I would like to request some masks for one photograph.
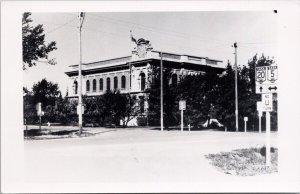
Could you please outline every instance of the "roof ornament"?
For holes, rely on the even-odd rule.
[[[133,55],[137,55],[139,59],[140,58],[145,58],[147,54],[148,51],[152,51],[153,49],[152,45],[151,45],[150,41],[143,38],[138,39],[138,40],[133,37],[132,35],[132,31],[130,31],[130,33],[131,39],[130,37],[131,43],[135,46],[131,47],[133,48],[132,53]]]

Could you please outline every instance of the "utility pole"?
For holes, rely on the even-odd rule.
[[[129,94],[130,96],[131,88],[131,67],[132,53],[133,49],[132,42],[133,37],[131,29],[130,31],[130,52],[131,58],[128,64],[129,66]]]
[[[235,53],[235,108],[236,124],[236,130],[238,133],[238,86],[237,82],[238,76],[237,68],[238,70],[237,65],[237,44],[235,41],[234,45],[235,51],[234,55]]]
[[[79,133],[81,136],[82,132],[82,98],[82,55],[81,38],[81,31],[84,18],[85,15],[84,12],[80,12],[79,15],[79,68],[78,72],[79,80],[79,85],[78,90],[79,88],[78,96],[79,94],[78,103],[78,108],[77,106],[78,113],[79,123],[78,121]]]
[[[163,131],[163,59],[162,52],[160,52],[161,59],[160,64],[160,71],[161,87],[161,131]]]

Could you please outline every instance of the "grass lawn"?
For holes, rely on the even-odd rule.
[[[265,167],[265,147],[261,148],[236,149],[231,152],[221,152],[217,154],[209,154],[204,156],[211,161],[209,162],[219,170],[227,174],[242,176],[252,176],[262,174],[266,174],[271,173],[278,172],[278,148],[271,148],[271,167]]]
[[[37,129],[31,129],[24,131],[24,138],[27,140],[36,140],[51,139],[55,139],[70,138],[74,138],[79,137],[78,132],[78,130],[59,130],[57,129],[53,131],[45,129],[41,130]],[[90,136],[95,134],[92,134],[83,130],[81,135],[79,136],[84,137]]]

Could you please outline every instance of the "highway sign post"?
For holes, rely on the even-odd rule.
[[[259,133],[261,133],[261,119],[263,111],[262,110],[262,102],[260,101],[258,102],[257,103],[257,107],[259,119]]]
[[[271,159],[270,154],[271,156],[270,149],[270,130],[271,132],[270,126],[271,122],[270,124],[270,112],[268,112],[270,111],[266,112],[266,141],[265,139],[266,143],[266,165],[268,168],[271,164]]]
[[[181,110],[181,130],[183,133],[183,110],[186,110],[186,101],[184,100],[180,100],[179,103],[179,110]]]
[[[266,161],[266,165],[268,168],[271,164],[270,141],[271,122],[270,121],[270,112],[273,111],[273,93],[277,93],[278,86],[277,88],[278,70],[277,65],[269,65],[271,66],[266,66],[256,67],[255,75],[256,83],[256,93],[258,94],[262,94],[262,100],[261,102],[257,102],[257,108],[259,115],[259,132],[261,132],[261,121],[262,111],[266,112]]]

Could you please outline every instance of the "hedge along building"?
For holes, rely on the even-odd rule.
[[[118,90],[122,93],[129,93],[137,96],[139,100],[140,116],[148,116],[148,102],[147,100],[149,95],[145,90],[150,87],[149,79],[151,70],[156,66],[160,66],[162,60],[163,68],[168,68],[172,69],[173,74],[169,83],[179,82],[179,76],[201,74],[207,72],[213,72],[219,74],[225,70],[222,61],[208,58],[183,54],[178,54],[162,52],[154,50],[153,49],[149,41],[142,38],[136,41],[131,35],[131,40],[133,44],[131,55],[123,57],[100,61],[82,64],[82,94],[88,96],[96,96],[104,94],[108,90]],[[67,97],[75,99],[78,98],[78,65],[71,65],[66,73],[69,77],[68,88],[72,88]],[[134,119],[128,124],[136,125],[136,121]]]

